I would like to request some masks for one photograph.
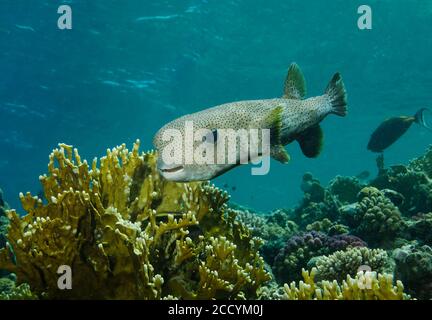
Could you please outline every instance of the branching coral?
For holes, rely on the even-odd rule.
[[[311,259],[320,256],[330,254],[338,250],[343,250],[351,247],[366,246],[366,244],[360,239],[354,236],[346,235],[340,235],[331,237],[319,232],[312,231],[307,233],[291,237],[287,242],[284,248],[282,248],[276,257],[273,267],[273,271],[279,282],[286,282],[294,280],[299,280],[301,269],[306,267]]]
[[[410,296],[404,293],[404,287],[401,281],[397,281],[395,287],[393,284],[393,277],[388,274],[381,274],[374,272],[363,272],[356,274],[354,278],[349,276],[340,284],[336,281],[324,281],[316,283],[315,278],[317,270],[312,268],[311,272],[302,271],[304,281],[300,281],[298,285],[293,281],[290,285],[285,284],[284,288],[285,292],[284,299],[291,300],[405,300],[410,299]]]
[[[341,210],[346,222],[352,229],[353,233],[364,239],[370,244],[381,244],[385,245],[394,239],[406,228],[406,224],[401,215],[397,207],[377,189],[372,187],[363,188],[359,195],[359,202],[353,207],[348,207],[353,210]]]
[[[21,218],[14,210],[8,213],[11,223],[8,235],[9,246],[0,251],[0,266],[17,274],[18,283],[28,282],[33,292],[40,296],[45,293],[47,298],[154,299],[166,297],[198,299],[219,298],[253,298],[261,284],[270,279],[264,268],[264,260],[258,255],[259,240],[252,237],[246,228],[235,220],[235,214],[225,206],[228,199],[227,194],[206,183],[194,183],[184,184],[169,182],[160,177],[156,168],[156,156],[152,153],[140,154],[138,141],[129,153],[124,145],[107,151],[106,157],[101,158],[99,168],[95,159],[91,165],[81,159],[76,149],[63,144],[50,155],[48,174],[40,177],[47,204],[30,194],[20,195],[23,208],[28,214]],[[73,274],[73,290],[59,290],[57,286],[57,268],[62,265],[72,266]]]
[[[287,240],[297,232],[298,228],[297,224],[289,219],[289,214],[283,210],[277,210],[267,215],[260,215],[244,210],[236,210],[237,219],[251,231],[252,235],[260,238],[264,240],[264,243],[260,251],[265,260],[270,264],[272,264],[276,255]]]
[[[318,257],[314,262],[317,269],[317,279],[322,280],[326,280],[333,281],[331,280],[343,281],[348,275],[355,276],[358,272],[360,267],[366,267],[371,269],[368,271],[374,271],[380,273],[384,271],[388,263],[388,257],[387,252],[381,249],[369,249],[365,247],[361,247],[357,248],[350,248],[345,251],[339,251],[327,256]]]
[[[395,275],[404,282],[407,287],[409,293],[413,295],[414,297],[422,299],[432,299],[432,248],[428,246],[407,245],[394,251],[393,256],[396,263]]]

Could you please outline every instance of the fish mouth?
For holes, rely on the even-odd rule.
[[[176,166],[178,167],[168,168],[161,168],[160,171],[164,173],[175,173],[180,172],[185,168],[182,166]]]

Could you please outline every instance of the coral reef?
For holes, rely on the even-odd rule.
[[[314,264],[317,270],[316,275],[318,280],[326,280],[333,281],[331,280],[343,281],[348,276],[354,276],[357,274],[361,267],[365,267],[369,269],[368,271],[373,271],[379,273],[383,272],[387,266],[388,262],[388,257],[387,252],[381,249],[371,249],[364,247],[360,247],[356,248],[350,248],[345,251],[338,251],[330,255],[318,257],[314,260]]]
[[[366,243],[354,236],[348,235],[344,235],[328,236],[323,233],[313,231],[291,237],[280,251],[276,257],[273,266],[273,271],[277,280],[281,283],[292,281],[300,280],[300,276],[301,270],[307,266],[311,259],[316,257],[330,254],[339,250],[343,250],[348,248],[366,246]]]
[[[3,197],[3,193],[1,189],[0,190],[0,249],[5,247],[7,242],[6,238],[7,230],[9,223],[9,221],[6,215],[6,212],[9,208],[8,204],[4,201]],[[9,273],[0,268],[0,281],[2,280],[1,276],[2,277],[6,276]],[[0,292],[1,294],[2,290],[0,287]]]
[[[38,298],[36,295],[31,292],[30,287],[28,284],[21,284],[20,286],[16,287],[14,282],[10,282],[8,287],[7,290],[2,292],[0,288],[0,300],[37,300]]]
[[[0,299],[51,299],[55,298],[100,299],[360,299],[370,300],[391,299],[432,299],[432,154],[432,147],[422,156],[405,165],[394,165],[386,169],[383,156],[378,158],[379,172],[376,178],[368,182],[352,177],[337,176],[325,187],[309,173],[304,175],[301,185],[304,195],[299,205],[292,209],[279,209],[264,214],[229,202],[229,194],[205,182],[181,183],[169,182],[160,177],[156,169],[156,154],[139,152],[137,142],[130,152],[124,145],[107,151],[106,156],[89,164],[81,159],[77,151],[63,144],[50,155],[48,174],[39,177],[45,193],[34,198],[30,193],[19,195],[26,215],[22,216],[7,207],[0,194],[0,249],[0,268],[13,272],[0,279]],[[73,271],[74,290],[58,290],[58,270],[60,265],[70,265]],[[1,243],[1,233],[8,235]]]
[[[408,292],[417,298],[422,299],[431,299],[432,287],[432,248],[428,246],[411,245],[407,245],[393,251],[393,257],[396,263],[395,274],[397,278],[402,280],[405,285],[407,286]]]
[[[290,220],[290,213],[283,210],[277,210],[267,215],[261,215],[245,210],[240,210],[239,207],[236,211],[236,218],[245,226],[250,230],[253,236],[258,237],[264,240],[264,242],[260,250],[260,252],[266,262],[273,263],[274,259],[278,253],[280,249],[289,238],[298,232],[298,226],[294,221]]]
[[[375,245],[389,246],[390,243],[405,230],[406,224],[401,215],[397,207],[380,191],[373,187],[366,187],[359,192],[358,201],[354,206],[348,206],[341,210],[344,219],[354,234],[359,236],[370,244]]]
[[[430,147],[426,150],[425,154],[415,159],[410,161],[409,165],[409,168],[417,172],[421,172],[425,173],[428,177],[432,177],[432,146],[428,146]]]
[[[28,193],[20,196],[23,207],[27,214],[21,217],[13,210],[8,212],[10,226],[7,237],[10,245],[0,251],[0,267],[17,274],[17,284],[28,283],[32,292],[39,297],[51,298],[100,299],[158,299],[162,298],[207,299],[215,298],[234,299],[253,298],[257,296],[257,289],[271,278],[264,268],[264,262],[258,251],[261,241],[253,237],[245,227],[235,219],[235,213],[227,207],[228,194],[206,183],[194,183],[184,184],[169,182],[161,178],[156,169],[156,156],[152,153],[139,153],[138,141],[130,152],[124,145],[107,151],[106,156],[89,164],[81,159],[76,149],[63,144],[50,155],[48,174],[40,177],[47,203]],[[70,266],[73,271],[73,290],[58,290],[58,268],[63,265]]]
[[[294,211],[291,218],[302,228],[317,221],[325,219],[329,219],[332,221],[339,217],[339,205],[337,199],[325,188],[321,186],[320,182],[309,173],[304,175],[301,188],[305,194],[301,203]]]
[[[8,277],[2,277],[4,278],[0,278],[0,294],[7,294],[11,292],[15,287],[15,281],[12,279]]]
[[[3,197],[3,193],[1,189],[0,190],[0,248],[4,247],[6,243],[6,239],[5,236],[7,232],[7,227],[9,223],[9,220],[7,219],[6,212],[9,209],[8,204],[4,201]]]
[[[425,214],[421,213],[412,217],[412,218],[408,223],[408,237],[411,239],[415,239],[427,245],[432,246],[432,213]]]
[[[428,166],[427,161],[422,158],[420,158],[411,162],[411,166],[396,165],[384,170],[376,179],[371,182],[371,185],[379,189],[390,189],[400,193],[403,197],[403,202],[397,206],[407,216],[413,215],[419,212],[432,212],[432,181],[426,172],[422,171],[422,168]],[[430,160],[428,157],[424,159]]]
[[[315,282],[315,277],[318,270],[314,268],[309,272],[303,269],[302,274],[305,281],[300,281],[298,285],[293,281],[290,285],[286,284],[284,286],[285,295],[281,298],[289,300],[407,300],[411,297],[404,293],[404,287],[401,281],[396,281],[396,287],[393,283],[393,276],[388,274],[381,274],[374,272],[360,272],[353,278],[349,276],[340,284],[336,281],[327,281]]]
[[[360,182],[357,177],[348,177],[338,176],[329,183],[328,191],[338,199],[341,204],[348,204],[356,202],[357,196],[360,191],[366,186]]]
[[[325,233],[329,235],[333,235],[344,234],[349,233],[349,229],[348,226],[343,225],[336,222],[333,222],[326,218],[325,219],[318,221],[312,223],[306,226],[306,230],[309,231],[317,231]]]

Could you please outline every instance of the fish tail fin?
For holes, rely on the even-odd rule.
[[[424,115],[425,111],[431,111],[427,108],[422,108],[415,114],[414,119],[415,117],[415,122],[420,125],[429,130],[432,130],[432,128],[428,126],[425,120],[425,116]]]
[[[340,73],[336,73],[331,80],[327,87],[325,93],[328,99],[331,106],[331,113],[338,115],[343,117],[347,115],[347,95],[343,81]]]

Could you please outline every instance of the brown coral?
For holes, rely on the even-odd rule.
[[[381,274],[374,272],[360,272],[354,277],[348,276],[340,285],[336,280],[331,282],[329,281],[315,282],[316,269],[313,269],[309,272],[303,269],[302,274],[305,281],[300,281],[298,285],[293,281],[290,285],[284,284],[285,295],[281,299],[294,300],[409,300],[410,296],[404,293],[404,288],[401,281],[397,281],[395,287],[393,284],[393,276],[388,274]]]
[[[29,213],[21,218],[15,211],[9,211],[8,215],[11,221],[8,236],[9,247],[0,251],[0,268],[5,268],[17,274],[18,283],[28,282],[33,292],[51,298],[158,299],[167,296],[179,298],[241,298],[246,294],[252,298],[261,284],[270,278],[264,270],[263,261],[258,252],[259,241],[253,238],[243,226],[236,221],[234,215],[226,206],[229,195],[206,183],[192,183],[184,184],[169,182],[160,177],[156,168],[156,157],[154,153],[139,153],[139,141],[130,153],[124,145],[107,151],[107,156],[101,158],[99,168],[95,159],[90,167],[86,161],[82,161],[76,149],[63,144],[50,155],[48,174],[40,177],[48,204],[30,194],[20,195],[24,210]],[[72,266],[73,274],[73,290],[59,290],[57,286],[58,277],[57,270],[60,265]],[[214,257],[230,257],[224,261],[216,261]]]

